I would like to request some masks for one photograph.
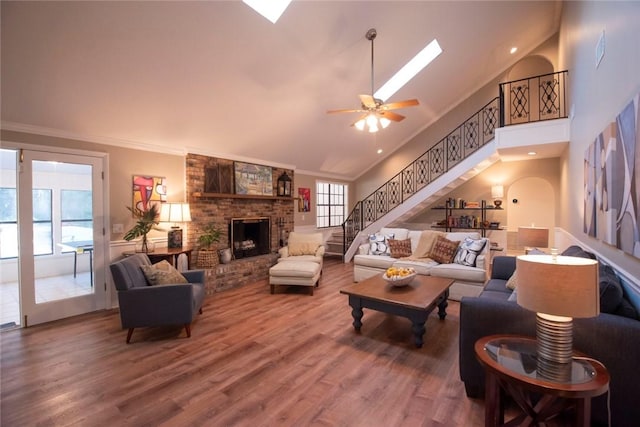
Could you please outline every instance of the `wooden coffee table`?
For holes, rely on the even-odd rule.
[[[349,304],[352,308],[353,324],[355,330],[359,332],[362,326],[363,308],[367,308],[378,311],[408,318],[412,323],[412,330],[415,347],[421,348],[423,344],[423,336],[425,332],[425,323],[429,315],[437,305],[439,309],[438,314],[441,320],[446,317],[447,299],[449,295],[449,288],[453,283],[452,279],[428,276],[417,275],[410,284],[402,287],[395,287],[389,284],[382,278],[382,273],[358,283],[344,288],[339,291],[349,296]]]

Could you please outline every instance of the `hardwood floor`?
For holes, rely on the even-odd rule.
[[[340,288],[352,283],[352,265],[327,259],[321,281],[313,296],[289,287],[271,296],[267,280],[214,295],[206,300],[203,313],[193,324],[191,338],[186,338],[184,328],[137,328],[129,345],[125,344],[126,331],[121,329],[117,310],[99,312],[38,326],[1,333],[1,425],[6,426],[42,425],[121,426],[165,425],[170,426],[310,426],[479,426],[484,424],[484,401],[468,399],[458,375],[458,347],[459,303],[450,302],[444,322],[433,312],[426,324],[425,345],[420,349],[413,348],[409,320],[365,309],[361,334],[354,332],[347,296],[339,293]]]

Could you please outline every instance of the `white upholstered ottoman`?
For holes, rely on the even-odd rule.
[[[276,286],[280,285],[293,286],[304,286],[308,287],[310,295],[313,295],[314,286],[318,286],[321,270],[320,263],[309,261],[297,261],[290,260],[275,264],[269,271],[269,279],[271,294],[273,294]]]

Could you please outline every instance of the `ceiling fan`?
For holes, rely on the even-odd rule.
[[[389,103],[385,103],[381,100],[374,97],[374,40],[377,36],[377,32],[375,28],[370,28],[366,34],[366,38],[371,41],[371,95],[359,95],[361,105],[361,109],[350,109],[328,110],[327,114],[340,113],[351,113],[356,112],[364,114],[355,122],[350,126],[354,126],[359,130],[363,130],[367,125],[369,132],[373,133],[378,131],[380,127],[385,128],[393,121],[398,122],[402,121],[405,117],[390,110],[394,110],[419,105],[418,99],[413,99]]]

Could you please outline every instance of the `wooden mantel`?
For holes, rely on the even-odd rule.
[[[297,199],[290,196],[277,196],[255,195],[236,194],[228,193],[215,193],[197,192],[193,192],[191,197],[198,198],[221,198],[244,199],[252,199],[271,200],[275,200],[292,201]]]

